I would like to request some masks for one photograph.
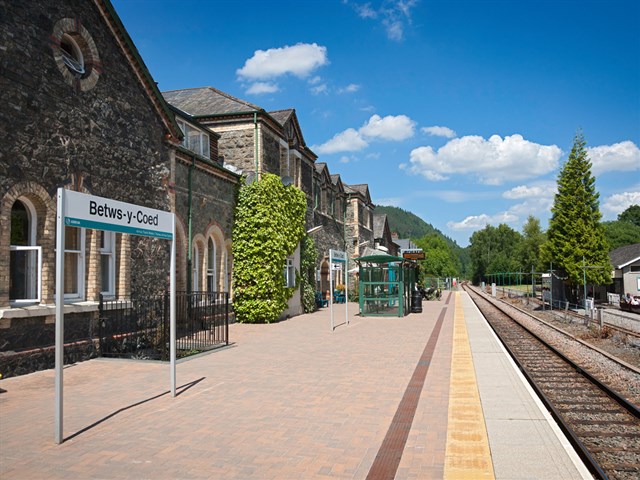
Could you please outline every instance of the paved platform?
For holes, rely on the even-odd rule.
[[[400,318],[359,318],[356,304],[349,304],[350,324],[345,325],[345,305],[334,305],[335,330],[331,331],[329,308],[272,325],[230,325],[232,346],[178,363],[178,396],[169,395],[169,366],[161,363],[97,359],[64,368],[64,443],[56,445],[54,426],[54,374],[52,370],[0,381],[0,450],[0,479],[77,479],[328,479],[429,478],[566,479],[591,478],[546,413],[465,293],[445,291],[441,301],[423,302],[423,312]]]

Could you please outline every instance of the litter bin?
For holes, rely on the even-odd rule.
[[[422,293],[418,290],[414,290],[413,292],[412,290],[411,305],[411,313],[422,313]]]

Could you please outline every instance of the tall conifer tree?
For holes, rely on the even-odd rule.
[[[599,208],[599,195],[595,188],[595,178],[591,172],[591,164],[586,151],[586,142],[581,132],[574,137],[573,146],[567,161],[559,173],[557,184],[558,191],[555,197],[544,250],[547,261],[553,261],[554,268],[560,268],[566,272],[569,282],[575,286],[583,284],[585,271],[587,283],[601,285],[610,283],[612,270],[608,254],[609,249],[601,222],[601,214]]]

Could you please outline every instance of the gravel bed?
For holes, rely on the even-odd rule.
[[[636,406],[640,405],[640,375],[622,366],[596,351],[552,329],[540,322],[517,310],[513,309],[512,315],[524,326],[565,354],[565,355],[625,397]],[[640,348],[635,346],[630,342],[622,338],[627,336],[613,335],[604,338],[600,338],[597,331],[575,321],[566,321],[553,315],[548,312],[536,311],[531,313],[558,327],[574,336],[611,354],[634,366],[640,368]],[[522,299],[504,298],[504,300],[517,305],[521,309],[525,310]],[[489,296],[485,295],[490,300],[494,300]],[[607,329],[603,329],[606,335]]]

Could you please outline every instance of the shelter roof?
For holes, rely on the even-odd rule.
[[[381,254],[370,255],[357,258],[354,258],[354,261],[361,263],[375,263],[382,264],[380,263],[400,262],[404,262],[407,260],[402,257],[392,256],[392,255],[380,253]]]

